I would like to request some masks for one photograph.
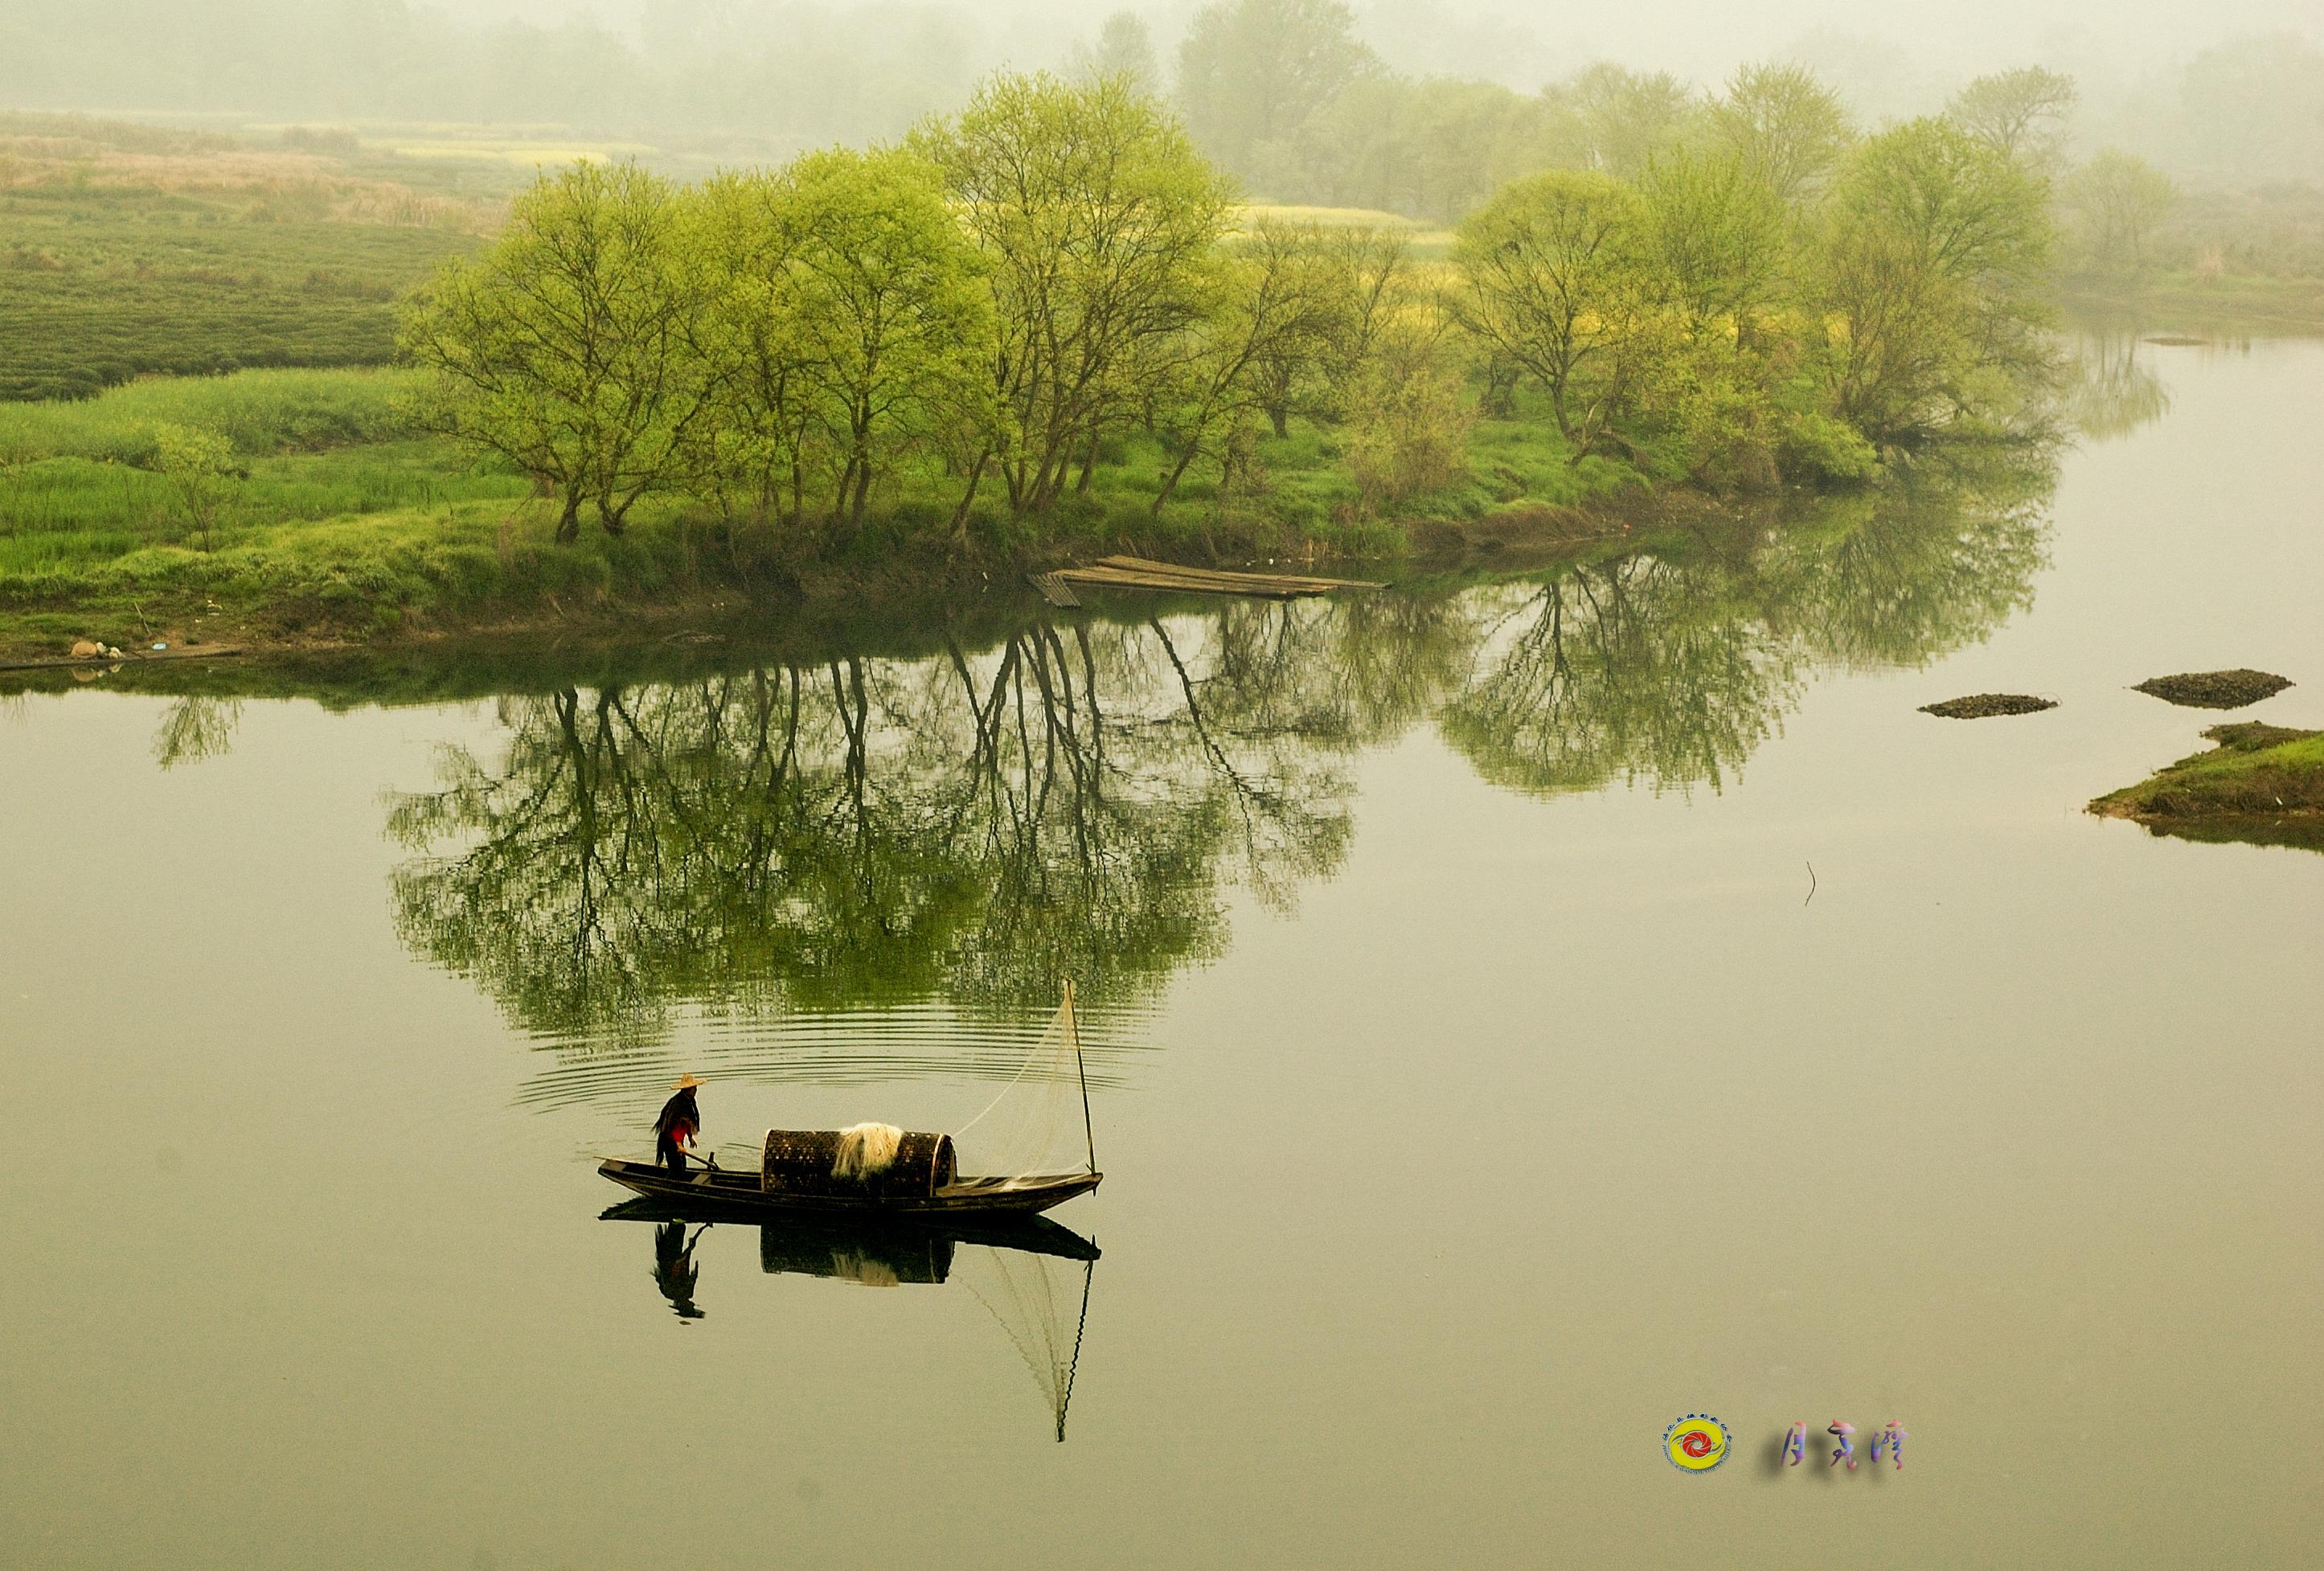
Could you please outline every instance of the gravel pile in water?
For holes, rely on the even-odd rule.
[[[2157,677],[2136,685],[2134,690],[2157,697],[2175,705],[2225,709],[2242,707],[2271,697],[2293,685],[2287,678],[2246,668],[2215,671],[2185,673]]]
[[[2057,707],[2057,700],[2029,695],[1987,693],[1967,696],[1921,707],[1921,711],[1943,717],[1966,719],[2033,713]]]

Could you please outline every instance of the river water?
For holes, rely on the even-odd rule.
[[[27,1567],[1025,1566],[2160,1566],[2303,1564],[2324,1521],[2324,862],[2304,850],[2162,839],[2080,809],[2197,746],[2208,716],[2126,690],[2154,673],[2254,664],[2301,683],[2248,716],[2324,725],[2324,345],[2176,346],[2089,343],[2080,437],[2043,465],[1928,472],[1908,492],[1526,571],[1326,605],[1116,605],[772,655],[722,645],[413,676],[383,705],[327,683],[299,697],[35,691],[0,703],[0,1560]],[[631,1152],[675,1075],[700,1073],[707,1136],[740,1161],[764,1126],[959,1126],[1011,1075],[1067,975],[1080,984],[1102,1190],[1056,1213],[1101,1259],[612,1219],[592,1153]],[[1831,1420],[1910,1430],[1905,1468],[1823,1466]],[[1664,1430],[1693,1413],[1729,1427],[1730,1459],[1697,1476],[1664,1459]],[[2050,694],[2051,713],[1958,724],[1915,707],[1984,689]],[[1793,1419],[1811,1427],[1808,1465],[1774,1461]]]

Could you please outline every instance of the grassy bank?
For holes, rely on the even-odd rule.
[[[1233,495],[1192,476],[1157,514],[1150,504],[1154,479],[1172,460],[1158,440],[1138,433],[1108,442],[1086,493],[1065,498],[1036,534],[990,502],[958,539],[948,530],[954,482],[932,466],[855,531],[722,520],[677,498],[643,503],[619,537],[591,528],[569,545],[552,540],[556,512],[522,476],[410,429],[405,411],[410,378],[400,371],[268,371],[137,382],[88,400],[0,405],[0,652],[22,659],[60,653],[81,637],[118,644],[247,642],[290,646],[374,640],[386,635],[540,625],[607,627],[650,617],[697,620],[738,597],[844,601],[871,594],[897,598],[989,581],[1044,563],[1119,549],[1222,562],[1293,555],[1316,559],[1399,555],[1416,540],[1437,554],[1572,531],[1576,505],[1644,493],[1654,477],[1631,465],[1594,457],[1575,466],[1552,428],[1536,417],[1480,422],[1471,437],[1467,471],[1392,523],[1364,516],[1334,432],[1296,420],[1286,438],[1265,438]],[[231,456],[189,500],[184,479],[165,472],[159,433],[172,427],[218,432]]]
[[[2202,734],[2218,744],[2214,749],[2180,760],[2143,782],[2100,797],[2089,805],[2094,814],[2135,820],[2155,833],[2192,839],[2288,845],[2324,851],[2324,733],[2247,722],[2211,727]]]
[[[84,396],[136,377],[161,374],[212,374],[246,366],[326,366],[384,364],[393,352],[397,298],[448,256],[470,252],[497,204],[423,191],[345,159],[203,134],[59,116],[0,114],[0,401]]]
[[[2324,332],[2324,279],[2255,275],[2204,275],[2190,272],[2165,275],[2140,288],[2125,290],[2071,283],[2061,291],[2060,304],[2079,319],[2125,325],[2142,331],[2161,328],[2236,335],[2292,336]]]

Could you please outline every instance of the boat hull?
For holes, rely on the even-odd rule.
[[[806,1194],[762,1188],[758,1174],[695,1168],[676,1173],[657,1164],[607,1159],[598,1168],[602,1176],[640,1195],[695,1208],[712,1207],[734,1214],[765,1216],[819,1215],[871,1218],[917,1218],[1032,1215],[1097,1188],[1102,1174],[1081,1173],[1020,1180],[970,1179],[942,1187],[927,1196],[857,1196]]]

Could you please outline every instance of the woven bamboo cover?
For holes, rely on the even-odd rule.
[[[946,1134],[908,1132],[902,1136],[892,1167],[870,1180],[841,1180],[832,1177],[842,1132],[838,1131],[769,1131],[764,1141],[761,1174],[763,1189],[803,1194],[888,1197],[926,1197],[938,1187],[954,1182],[956,1173],[953,1140]]]

